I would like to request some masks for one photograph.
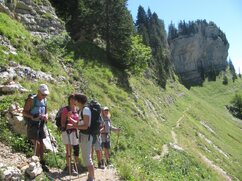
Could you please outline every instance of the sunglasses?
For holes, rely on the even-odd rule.
[[[103,110],[107,112],[110,110]]]
[[[46,96],[48,95],[46,94],[40,94],[45,97]]]

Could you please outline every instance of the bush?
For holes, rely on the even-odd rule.
[[[233,107],[237,108],[241,114],[242,108],[242,96],[238,94],[236,94],[233,98],[231,102],[233,105]]]
[[[225,85],[229,84],[228,83],[228,79],[226,75],[223,77],[223,82],[221,82]]]

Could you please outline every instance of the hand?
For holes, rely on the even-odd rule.
[[[33,115],[31,120],[35,121],[39,121],[40,120],[40,116],[36,117],[35,118]]]
[[[67,115],[68,121],[70,119],[72,115],[72,111],[69,111]]]
[[[41,120],[45,121],[46,123],[48,119],[48,114],[46,114],[41,116]]]

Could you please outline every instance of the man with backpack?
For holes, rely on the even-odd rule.
[[[27,124],[27,135],[28,139],[30,139],[34,145],[34,154],[40,158],[40,162],[42,166],[43,171],[44,171],[48,172],[49,170],[45,163],[44,158],[44,146],[43,139],[47,137],[46,136],[44,129],[45,123],[46,123],[48,119],[47,108],[47,102],[46,98],[49,93],[49,90],[46,84],[41,84],[39,87],[37,95],[29,95],[28,99],[26,100],[23,112],[23,116],[25,117]]]
[[[90,108],[86,105],[87,101],[87,97],[83,94],[77,94],[76,93],[75,98],[77,102],[76,105],[79,107],[80,111],[79,117],[78,128],[80,130],[80,134],[79,137],[82,155],[83,161],[88,170],[88,177],[87,181],[94,181],[94,167],[91,154],[92,148],[93,137],[91,133],[90,134],[90,129],[92,120],[92,116],[93,116]]]

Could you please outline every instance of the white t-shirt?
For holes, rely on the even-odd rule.
[[[82,113],[83,111],[83,117],[84,115],[89,116],[89,122],[88,127],[90,127],[91,121],[91,111],[88,107],[84,107]],[[84,123],[81,116],[81,112],[79,115],[79,119],[81,120],[79,123],[79,125],[83,125]]]

